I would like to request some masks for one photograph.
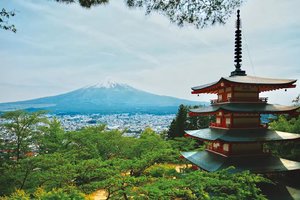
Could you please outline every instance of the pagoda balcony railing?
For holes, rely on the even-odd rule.
[[[245,97],[238,97],[234,98],[230,97],[226,100],[224,100],[214,99],[210,100],[211,104],[215,104],[229,102],[251,102],[258,103],[256,102],[267,103],[268,101],[268,97],[253,98]]]
[[[260,97],[259,100],[260,101],[264,103],[267,103],[268,101],[268,97]]]
[[[219,124],[215,122],[210,122],[210,126],[215,127],[220,127],[220,124]]]
[[[211,122],[210,125],[212,127],[217,127],[226,128],[230,128],[230,125],[227,124],[227,125],[222,124],[214,122]]]
[[[217,99],[213,99],[209,101],[212,103],[210,104],[216,104],[222,102]]]
[[[246,125],[236,125],[234,126],[230,124],[224,124],[213,122],[211,122],[210,125],[210,127],[224,128],[239,129],[250,129],[248,128],[253,129],[251,128],[259,129],[263,129],[268,128],[268,124],[250,125],[252,124]]]

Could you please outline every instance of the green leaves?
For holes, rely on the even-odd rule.
[[[237,173],[235,174],[229,173],[229,169],[213,173],[209,173],[201,171],[196,171],[188,174],[183,180],[188,184],[188,188],[192,191],[192,193],[196,195],[198,199],[200,198],[204,198],[208,197],[214,199],[266,199],[260,194],[260,190],[256,186],[257,183],[268,181],[262,177],[258,175],[251,174],[248,172]]]
[[[180,105],[178,111],[176,115],[176,117],[171,123],[168,133],[168,138],[172,139],[176,137],[183,137],[185,133],[184,131],[187,125],[187,117],[188,109],[186,106],[182,105]]]
[[[173,23],[177,24],[178,26],[191,25],[197,28],[204,28],[211,25],[218,24],[224,24],[225,22],[236,9],[242,4],[243,0],[229,0],[225,1],[217,0],[218,1],[206,0],[199,1],[191,0],[167,0],[126,0],[125,3],[130,8],[141,8],[145,9],[145,14],[150,14],[154,12],[161,14],[165,16]],[[107,4],[110,0],[56,0],[57,2],[72,3],[79,3],[83,7],[88,8],[99,5]]]
[[[36,113],[26,113],[19,111],[13,113],[8,113],[3,116],[8,121],[4,126],[9,134],[20,135],[27,140],[21,142],[30,148],[29,144],[35,144],[37,155],[30,157],[22,156],[14,162],[11,158],[7,158],[0,165],[0,195],[11,195],[5,199],[24,199],[29,198],[29,194],[37,199],[83,199],[83,193],[88,194],[100,189],[105,190],[111,199],[173,199],[177,198],[186,199],[263,199],[255,184],[265,180],[259,176],[254,175],[247,172],[236,174],[231,174],[226,171],[214,173],[208,173],[201,171],[184,170],[184,172],[179,172],[174,169],[185,162],[179,159],[179,151],[194,149],[196,144],[194,140],[187,138],[176,138],[172,140],[166,140],[151,129],[147,129],[137,138],[123,136],[123,132],[117,130],[109,131],[105,130],[105,126],[89,127],[74,132],[65,132],[61,127],[59,122],[55,119],[46,124],[41,114]],[[4,146],[8,147],[5,142]]]
[[[300,146],[299,142],[295,141],[291,141],[289,142],[279,143],[281,142],[276,143],[266,144],[265,146],[266,148],[271,150],[273,154],[282,157],[289,159],[300,161]],[[296,118],[292,118],[288,120],[284,115],[280,115],[277,120],[274,121],[270,123],[270,127],[274,130],[287,132],[294,133],[300,133],[300,117]]]
[[[180,105],[175,119],[171,122],[167,135],[168,139],[173,139],[176,137],[183,137],[185,133],[185,130],[194,130],[202,128],[206,128],[209,126],[210,118],[207,116],[189,117],[191,116],[188,116],[189,109],[192,107],[188,106]],[[195,106],[191,108],[196,108],[199,106]]]
[[[68,189],[69,190],[58,189],[54,189],[48,192],[41,188],[38,188],[32,196],[34,196],[34,199],[39,200],[52,200],[56,199],[71,200],[85,200],[85,197],[83,193],[81,193],[74,188]],[[23,190],[17,190],[9,196],[7,197],[0,197],[0,200],[29,200],[33,198],[30,198],[30,194],[27,193]]]
[[[26,154],[34,152],[34,147],[36,147],[38,142],[37,141],[40,136],[41,136],[42,132],[40,128],[41,126],[45,126],[49,121],[44,117],[45,112],[42,111],[38,112],[30,113],[25,111],[17,110],[18,111],[7,112],[0,116],[6,122],[0,125],[3,130],[0,134],[0,138],[2,138],[6,141],[2,143],[4,149],[8,155],[6,157],[17,160],[26,157]],[[2,160],[2,162],[10,160]]]
[[[173,0],[166,1],[162,0],[127,0],[126,2],[129,7],[140,7],[146,9],[146,14],[150,14],[153,12],[157,12],[167,17],[172,22],[178,25],[178,26],[191,25],[195,26],[197,28],[203,28],[218,23],[223,24],[234,10],[242,4],[242,0],[219,1],[203,0],[204,1],[184,0],[181,1]]]
[[[2,8],[2,10],[0,12],[0,29],[12,31],[12,32],[16,33],[17,29],[16,28],[13,24],[11,24],[8,22],[9,18],[14,17],[15,15],[15,11],[8,11],[4,8]]]
[[[215,1],[209,0],[196,1],[194,0],[167,0],[169,1],[161,0],[126,0],[125,3],[130,8],[144,8],[146,15],[153,13],[158,13],[163,15],[169,19],[172,23],[176,24],[181,27],[184,26],[191,25],[197,28],[203,28],[217,24],[224,24],[230,16],[237,8],[241,6],[243,0],[230,0],[224,1],[219,0]],[[12,31],[12,32],[16,33],[17,29],[16,29],[15,25],[9,23],[9,19],[15,16],[15,11],[7,11],[4,7],[0,12],[0,29]],[[77,3],[84,8],[90,8],[94,6],[109,4],[109,0],[53,0],[57,2],[70,4],[71,3]]]
[[[38,137],[39,153],[42,154],[53,153],[62,149],[63,147],[63,142],[65,138],[65,133],[59,121],[55,118],[49,122],[48,125],[49,126],[44,126],[39,129],[43,132],[42,137]]]

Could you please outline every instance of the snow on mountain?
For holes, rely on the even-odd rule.
[[[129,86],[126,84],[118,83],[114,81],[109,79],[110,80],[103,81],[103,82],[92,85],[87,86],[86,88],[104,88],[108,89],[117,87],[118,86]]]

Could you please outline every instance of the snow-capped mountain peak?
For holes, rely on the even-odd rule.
[[[96,84],[91,86],[93,88],[113,88],[117,86],[118,85],[120,85],[116,82],[111,80],[109,80],[99,83]]]
[[[103,81],[105,82],[88,86],[59,95],[23,101],[0,104],[0,111],[11,110],[18,108],[19,109],[39,110],[47,110],[54,113],[66,114],[67,113],[100,113],[104,114],[117,113],[151,113],[157,114],[176,113],[177,109],[180,104],[193,105],[197,105],[200,103],[182,99],[178,99],[173,97],[157,95],[136,89],[126,84],[119,83],[112,81]]]
[[[123,83],[119,83],[110,79],[106,79],[108,80],[105,80],[99,83],[86,86],[86,87],[83,88],[86,89],[92,89],[99,88],[97,89],[101,88],[110,89],[115,88],[119,86],[124,87],[129,87],[128,85]]]

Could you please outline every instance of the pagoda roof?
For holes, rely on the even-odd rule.
[[[262,142],[275,141],[292,140],[296,140],[300,139],[300,134],[289,133],[287,132],[275,131],[268,129],[261,128],[253,129],[225,129],[211,128],[207,128],[205,129],[195,130],[191,130],[185,131],[187,135],[187,136],[206,141],[212,141],[219,140],[227,142]]]
[[[268,78],[252,76],[248,76],[248,75],[243,76],[235,75],[237,76],[224,77],[220,77],[222,78],[218,81],[217,81],[207,84],[199,86],[192,87],[193,93],[197,94],[198,93],[218,93],[218,89],[222,87],[221,83],[225,84],[234,85],[245,85],[245,84],[254,86],[259,86],[259,90],[260,92],[273,90],[283,88],[293,88],[295,87],[294,83],[298,80],[294,79],[280,79]]]
[[[295,111],[300,108],[300,106],[285,106],[276,104],[258,103],[225,103],[223,104],[219,104],[201,107],[194,109],[190,109],[190,113],[188,113],[192,116],[202,115],[206,115],[215,113],[219,111],[224,111],[242,113],[274,113],[272,114],[281,113],[285,113],[293,111]]]
[[[238,172],[246,170],[256,173],[263,173],[282,172],[296,170],[300,170],[300,162],[293,161],[276,157],[269,154],[258,155],[236,156],[228,156],[228,157],[213,153],[206,150],[199,152],[181,152],[182,156],[188,160],[202,169],[206,171],[212,172],[220,170],[225,169],[231,166],[234,166],[233,172]]]

